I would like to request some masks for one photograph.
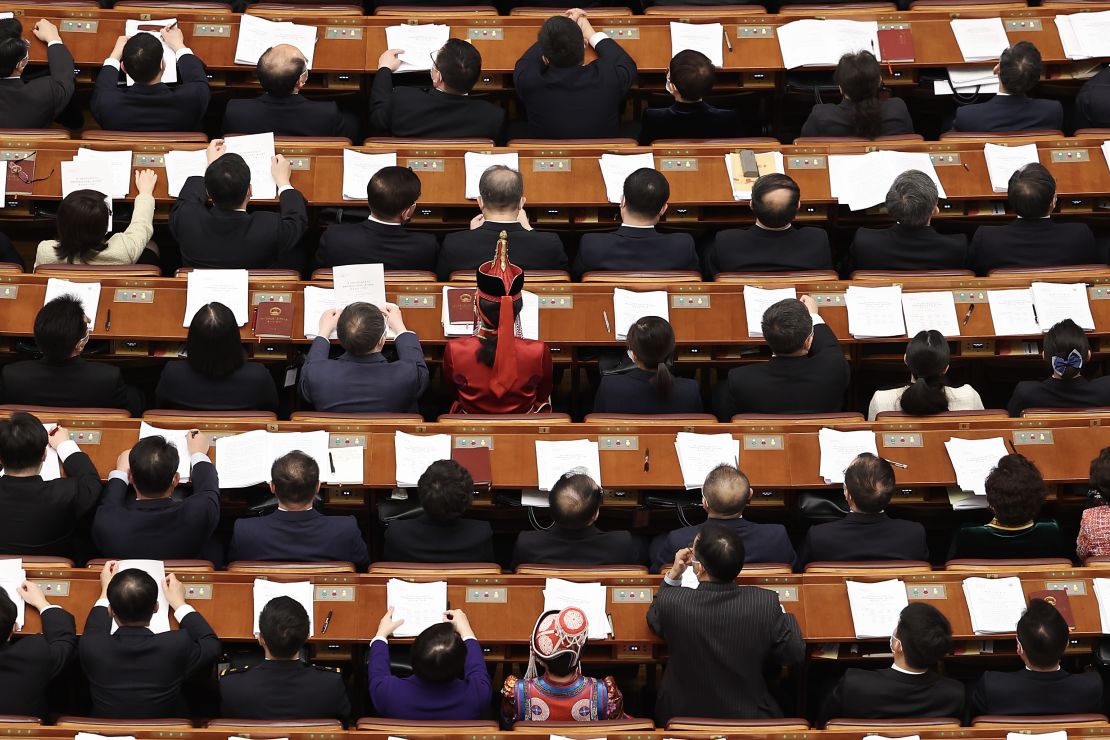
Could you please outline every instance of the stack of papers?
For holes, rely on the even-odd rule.
[[[328,483],[351,484],[360,484],[364,483],[365,446],[350,446],[344,447],[328,448],[328,469],[322,473]]]
[[[405,621],[394,632],[395,637],[408,637],[417,636],[427,628],[444,621],[444,614],[448,609],[447,581],[416,583],[391,578],[387,582],[387,607],[393,608],[393,619]]]
[[[333,288],[324,288],[316,286],[306,286],[304,290],[303,332],[306,337],[313,338],[317,335],[320,318],[326,311],[334,309],[340,312],[349,305],[356,302],[366,302],[380,308],[386,303],[384,268],[381,263],[368,264],[345,265],[333,267]],[[386,326],[386,338],[391,339],[397,336]],[[328,339],[337,339],[337,331],[333,331]]]
[[[993,191],[999,193],[1008,192],[1008,184],[1013,173],[1028,164],[1039,162],[1038,150],[1036,144],[1029,144],[1017,146],[1004,146],[990,143],[986,143],[983,150]]]
[[[676,436],[675,446],[686,490],[701,489],[708,473],[722,464],[739,466],[740,442],[729,433],[705,434],[678,432]]]
[[[258,635],[260,631],[259,626],[259,617],[265,606],[273,599],[280,596],[287,596],[298,602],[306,611],[309,622],[309,636],[314,636],[314,587],[311,581],[295,582],[277,582],[264,579],[255,579],[253,586],[253,634]]]
[[[902,311],[902,291],[900,285],[873,287],[848,286],[845,295],[845,301],[848,312],[849,332],[856,338],[884,337],[903,336],[906,332]]]
[[[1086,331],[1094,331],[1095,325],[1091,311],[1086,284],[1073,284],[1033,282],[1030,287],[1038,323],[1042,332],[1046,332],[1058,323],[1069,318]]]
[[[845,471],[859,454],[870,453],[878,456],[874,431],[866,430],[844,432],[822,427],[819,431],[819,443],[820,451],[819,474],[827,483],[843,483]]]
[[[177,19],[155,20],[136,20],[128,19],[125,23],[125,34],[128,39],[139,33],[148,33],[158,39],[161,44],[163,51],[164,71],[162,75],[161,82],[168,84],[178,83],[177,57],[175,52],[164,41],[158,31],[162,28],[167,28],[177,24]],[[134,81],[129,75],[125,77],[127,86],[134,86]]]
[[[19,592],[20,587],[26,579],[26,575],[21,558],[0,560],[0,586],[6,593],[16,608],[16,614],[15,625],[17,630],[23,628],[25,616],[25,602]]]
[[[985,497],[985,480],[1001,458],[1009,454],[1002,437],[984,439],[973,439],[951,438],[945,442],[945,447],[954,470],[957,484],[961,490]]]
[[[275,22],[244,13],[238,16],[240,20],[234,59],[236,64],[254,65],[267,50],[280,44],[292,45],[299,49],[306,58],[308,68],[312,69],[317,33],[317,28],[313,26],[295,24],[291,22]]]
[[[999,85],[998,80],[993,71],[993,65],[988,66],[966,67],[961,68],[955,67],[947,68],[948,80],[934,80],[934,94],[938,95],[990,93],[997,93]]]
[[[878,23],[873,21],[825,20],[805,19],[780,25],[776,31],[785,68],[791,69],[803,66],[836,66],[841,56],[863,50],[869,51],[881,60],[881,54],[878,39]]]
[[[222,269],[202,270],[194,269],[187,274],[187,296],[183,327],[189,327],[196,313],[207,304],[215,302],[221,303],[231,310],[239,327],[246,325],[250,315],[248,281],[248,271],[244,269]]]
[[[502,153],[494,154],[474,152],[465,152],[464,157],[465,181],[465,199],[475,199],[479,197],[479,189],[480,179],[487,169],[496,165],[501,165],[519,171],[519,153]]]
[[[169,150],[164,155],[168,194],[172,197],[177,198],[186,180],[193,176],[204,176],[207,168],[207,153],[205,149],[195,150]]]
[[[1055,20],[1063,50],[1067,58],[1075,60],[1110,56],[1110,10],[1101,12],[1079,13],[1068,15],[1056,15]]]
[[[1110,634],[1110,578],[1093,578],[1093,589],[1098,603],[1101,625],[1101,632],[1104,634]]]
[[[166,574],[164,564],[161,560],[133,559],[126,559],[118,561],[117,573],[132,569],[140,570],[148,574],[158,584],[158,593],[157,608],[150,621],[149,628],[154,635],[170,631],[169,608],[165,593],[165,586]],[[119,625],[114,621],[110,632],[114,634]]]
[[[1101,147],[1102,152],[1104,156],[1104,159],[1110,168],[1110,141],[1104,141]]]
[[[348,149],[343,149],[343,160],[342,197],[346,200],[365,200],[367,196],[367,186],[370,180],[377,172],[383,168],[397,165],[397,153],[368,154]]]
[[[743,292],[747,330],[750,337],[762,337],[762,318],[768,308],[782,300],[793,299],[797,298],[796,288],[792,287],[786,288],[766,289],[745,285]]]
[[[954,19],[949,22],[965,62],[985,61],[998,59],[1003,51],[1010,46],[1001,19],[996,17],[980,19]]]
[[[671,58],[683,50],[692,50],[700,52],[706,56],[714,66],[719,68],[723,66],[723,54],[722,47],[724,29],[721,23],[706,23],[698,24],[675,22],[670,22],[671,48]]]
[[[64,197],[77,190],[86,189],[97,191],[110,198],[117,199],[126,198],[130,189],[133,154],[131,150],[103,151],[80,147],[72,161],[61,161],[62,195]]]
[[[90,321],[90,331],[96,331],[96,323],[101,290],[101,284],[97,282],[74,282],[57,278],[49,278],[44,297],[44,305],[61,296],[72,296],[80,301],[87,317]]]
[[[419,479],[431,464],[438,461],[451,459],[451,436],[447,434],[413,435],[395,430],[396,483],[399,488],[416,487]]]
[[[782,153],[777,151],[755,153],[758,175],[754,177],[744,176],[738,152],[730,152],[724,156],[725,165],[734,199],[738,201],[751,199],[752,188],[758,178],[768,174],[776,173],[785,174],[784,159]]]
[[[190,431],[183,429],[168,429],[155,427],[145,422],[141,422],[139,439],[155,436],[161,436],[178,451],[179,461],[177,470],[181,483],[189,482],[191,470],[190,459],[187,444]]]
[[[272,132],[237,136],[229,136],[224,139],[226,153],[239,154],[248,166],[251,176],[251,199],[272,199],[276,197],[277,189],[272,173],[272,166],[275,153],[274,136]],[[243,17],[251,17],[244,14]]]
[[[667,291],[655,291],[637,292],[616,288],[614,292],[614,322],[613,327],[616,339],[623,340],[627,338],[627,333],[630,327],[641,318],[648,316],[656,316],[669,321],[669,300]]]
[[[869,583],[847,580],[846,586],[856,637],[860,639],[890,637],[897,626],[902,610],[908,606],[908,601],[905,583],[898,578],[874,583]]]
[[[1018,621],[1026,608],[1025,597],[1019,577],[993,578],[970,577],[963,581],[963,589],[974,634],[1001,634],[1014,632]]]
[[[606,638],[613,633],[607,612],[607,588],[599,583],[579,583],[556,578],[547,578],[544,590],[544,611],[559,610],[572,606],[580,608],[586,615],[588,626],[587,636],[590,640]]]
[[[1033,304],[1032,289],[1016,289],[1014,290],[991,290],[987,292],[988,303],[990,307],[994,331],[997,336],[1015,336],[1037,334],[1040,330]]]
[[[902,305],[905,322],[906,335],[911,338],[921,331],[937,330],[947,337],[960,336],[960,325],[957,317],[953,294],[949,291],[938,291],[936,292],[910,292],[902,294]]]
[[[399,57],[401,64],[395,72],[430,71],[432,63],[432,58],[446,43],[450,35],[450,26],[443,24],[433,24],[413,25],[403,24],[385,27],[387,48],[404,50]]]
[[[946,199],[947,195],[927,152],[903,152],[884,150],[860,155],[832,155],[828,157],[830,192],[842,204],[855,212],[885,203],[887,193],[896,178],[904,172],[911,170],[918,170],[929,176],[937,186],[939,199]]]
[[[625,181],[629,175],[642,168],[655,169],[654,154],[647,153],[629,155],[603,154],[599,160],[599,165],[604,181],[608,200],[612,203],[620,203],[623,196],[623,190]]]
[[[582,439],[565,441],[535,441],[538,486],[539,491],[550,491],[562,476],[568,473],[580,473],[590,476],[598,486],[602,484],[598,442],[593,440]]]
[[[255,430],[246,433],[218,438],[215,443],[217,472],[222,488],[239,488],[269,482],[272,462],[295,449],[313,458],[319,467],[321,481],[332,482],[328,454],[329,434],[323,430],[308,432],[274,433],[263,430]]]

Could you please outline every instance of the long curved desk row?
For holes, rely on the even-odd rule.
[[[64,726],[30,726],[14,722],[0,724],[0,736],[17,736],[31,740],[73,740],[75,730],[92,731],[111,736],[123,733],[141,740],[228,740],[232,737],[242,737],[281,740],[290,736],[315,740],[384,740],[411,737],[427,740],[510,740],[523,737],[547,736],[549,728],[509,731],[474,726],[470,721],[459,727],[445,726],[417,726],[402,720],[372,719],[375,729],[347,730],[331,729],[314,724],[301,726],[293,725],[225,722],[221,727],[199,728],[157,727],[141,722],[130,724],[125,720],[111,722],[95,721],[95,726],[68,724]],[[561,735],[576,738],[592,738],[603,737],[607,740],[667,740],[671,738],[697,740],[740,738],[747,740],[865,740],[879,732],[886,737],[918,737],[922,740],[1004,740],[1009,732],[1033,733],[1063,730],[1071,737],[1098,736],[1107,732],[1104,722],[1064,721],[1050,725],[1026,723],[1016,718],[1011,721],[990,726],[953,728],[928,727],[900,729],[897,724],[884,728],[879,723],[869,724],[870,729],[785,730],[781,727],[797,724],[789,720],[773,726],[762,724],[745,727],[740,719],[733,726],[722,720],[714,726],[696,729],[646,730],[615,730],[590,723],[580,730],[561,723],[557,730]]]

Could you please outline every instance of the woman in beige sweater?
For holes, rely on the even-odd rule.
[[[92,190],[79,190],[71,193],[63,199],[56,217],[58,239],[39,242],[34,266],[60,263],[101,265],[123,265],[135,263],[145,248],[158,254],[158,246],[152,240],[155,202],[152,194],[158,176],[153,170],[145,169],[134,174],[137,191],[131,222],[124,232],[108,235],[101,230],[111,223],[111,213],[102,193]]]

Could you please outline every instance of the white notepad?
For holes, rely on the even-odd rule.
[[[493,154],[474,152],[465,152],[464,157],[465,181],[465,199],[477,199],[480,194],[479,189],[480,179],[487,169],[497,165],[501,165],[519,172],[519,155],[515,153],[503,153]]]
[[[995,437],[986,439],[973,439],[951,438],[945,442],[945,447],[954,470],[957,484],[961,490],[971,492],[977,495],[985,495],[985,480],[1001,458],[1009,454],[1002,437]]]
[[[1038,334],[1040,330],[1033,304],[1032,289],[1017,289],[1015,290],[991,290],[987,292],[988,303],[990,307],[994,331],[997,336],[1009,336]]]
[[[186,307],[183,322],[183,327],[189,327],[196,313],[207,304],[215,302],[221,303],[231,310],[238,326],[246,325],[250,317],[249,300],[248,271],[244,269],[210,269],[202,270],[194,269],[187,274],[187,286]]]
[[[135,559],[126,559],[118,561],[117,574],[130,569],[140,570],[148,574],[158,584],[158,591],[157,608],[150,621],[149,628],[154,635],[170,631],[169,608],[165,593],[165,586],[166,574],[164,564],[161,560]],[[114,634],[118,628],[118,624],[113,620],[111,631]]]
[[[775,31],[785,69],[792,69],[804,66],[835,66],[843,54],[867,50],[881,60],[881,51],[878,41],[878,24],[874,21],[826,20],[804,19],[780,25]]]
[[[897,626],[902,611],[909,605],[905,583],[897,578],[873,583],[848,580],[846,586],[856,637],[860,639],[890,637]]]
[[[260,631],[259,626],[259,618],[264,607],[273,599],[280,596],[287,596],[300,603],[307,613],[309,624],[309,636],[314,636],[314,585],[311,581],[293,582],[278,582],[265,579],[255,579],[253,586],[253,634],[258,635]]]
[[[167,28],[177,24],[177,18],[160,20],[141,20],[129,19],[125,21],[125,36],[130,38],[140,33],[148,33],[160,42],[163,52],[164,70],[160,81],[167,84],[173,84],[178,82],[177,58],[176,54],[163,39],[158,30],[148,30],[154,26],[162,28]],[[136,82],[127,74],[126,79],[127,86],[133,86]]]
[[[399,73],[431,70],[432,58],[448,41],[450,34],[450,26],[445,24],[420,24],[416,25],[402,24],[395,26],[386,26],[385,31],[387,48],[404,50],[399,57],[402,65],[395,71]]]
[[[272,199],[276,197],[277,187],[272,174],[273,159],[276,153],[273,132],[259,134],[231,136],[224,138],[226,152],[241,155],[250,170],[251,199]],[[252,17],[245,14],[242,17]]]
[[[903,292],[901,298],[907,338],[911,338],[921,331],[937,330],[947,337],[960,336],[960,326],[956,311],[953,294],[949,291]]]
[[[43,305],[61,296],[72,296],[79,300],[90,322],[89,327],[91,332],[96,330],[97,316],[100,298],[101,286],[100,282],[76,282],[58,278],[48,278]]]
[[[183,429],[169,429],[156,427],[143,421],[140,425],[139,439],[155,436],[161,436],[177,450],[179,458],[177,471],[180,478],[180,482],[185,483],[189,482],[191,473],[190,456],[187,445],[190,431]]]
[[[573,606],[580,608],[585,613],[587,620],[587,639],[606,639],[612,632],[607,612],[607,588],[600,583],[581,583],[555,578],[547,578],[545,584],[544,593],[544,611],[559,610]]]
[[[395,152],[376,154],[363,153],[348,149],[343,149],[343,164],[342,195],[345,200],[354,200],[361,201],[367,199],[367,186],[371,178],[380,170],[386,167],[397,165],[397,156]]]
[[[848,312],[849,333],[858,338],[903,336],[907,331],[903,319],[901,286],[864,287],[852,285],[847,288],[845,295],[845,302]]]
[[[415,583],[397,579],[388,579],[387,584],[387,607],[393,608],[393,619],[405,621],[394,631],[394,636],[399,637],[417,636],[428,627],[441,623],[448,606],[446,581],[439,581],[424,583]]]
[[[723,66],[723,38],[724,30],[721,23],[686,23],[670,21],[671,53],[672,58],[684,50],[693,50],[704,54],[714,66],[719,68]]]
[[[796,288],[792,287],[767,289],[745,285],[743,291],[747,329],[749,336],[754,337],[762,337],[762,319],[767,309],[782,300],[797,298]]]
[[[168,194],[172,197],[177,198],[187,179],[193,176],[204,176],[207,168],[207,153],[205,149],[196,150],[169,150],[164,155]]]
[[[608,200],[612,203],[620,203],[623,196],[624,183],[628,176],[642,168],[655,169],[654,156],[650,153],[628,155],[603,154],[598,161],[605,185]]]
[[[970,19],[955,18],[950,21],[952,30],[965,62],[985,61],[998,59],[1003,51],[1010,46],[1001,18]]]
[[[97,150],[86,147],[79,147],[73,161],[78,162],[82,165],[88,165],[98,171],[103,172],[107,179],[107,190],[101,190],[105,195],[118,199],[127,197],[131,185],[133,152],[129,150]],[[63,195],[68,194],[65,190],[65,179],[63,170]]]
[[[685,487],[688,491],[702,488],[706,477],[711,471],[720,465],[725,464],[739,466],[740,442],[729,433],[707,434],[680,432],[676,434],[675,446]]]
[[[327,431],[319,430],[310,432],[274,433],[263,430],[254,430],[245,433],[218,438],[215,443],[217,473],[222,488],[238,488],[269,482],[272,462],[293,450],[298,450],[313,458],[322,472],[329,467],[327,455],[328,451],[329,436]]]
[[[1104,634],[1110,634],[1110,578],[1092,578],[1094,593],[1098,603],[1101,626],[1101,632]]]
[[[270,21],[260,17],[243,13],[238,15],[240,21],[234,59],[236,64],[255,65],[261,56],[270,48],[279,44],[287,44],[297,47],[306,58],[308,68],[312,69],[317,35],[317,27],[313,26],[284,22]]]
[[[1091,310],[1086,284],[1076,284],[1033,282],[1030,288],[1036,312],[1037,321],[1042,332],[1046,332],[1059,322],[1070,319],[1086,331],[1095,331],[1095,325]]]
[[[571,472],[580,472],[589,476],[601,486],[601,473],[598,443],[594,440],[583,439],[562,441],[535,441],[538,486],[539,491],[550,491],[562,476]]]
[[[870,453],[878,456],[874,432],[869,430],[851,431],[845,432],[822,427],[818,435],[820,450],[819,475],[828,483],[844,483],[844,471],[859,454]]]
[[[1036,144],[1031,144],[1016,146],[1003,146],[990,143],[985,143],[983,151],[993,192],[1004,193],[1008,191],[1008,183],[1013,173],[1028,164],[1039,162],[1039,156]]]
[[[963,580],[963,590],[971,621],[972,629],[975,634],[998,634],[1014,632],[1018,621],[1027,607],[1021,581],[1018,577],[992,578],[971,577]]]
[[[654,291],[638,292],[615,288],[614,293],[614,304],[613,327],[616,339],[623,340],[627,338],[627,333],[632,324],[646,316],[656,316],[669,321],[669,299],[667,291]]]
[[[395,431],[396,480],[398,488],[416,487],[419,479],[431,464],[438,461],[451,459],[451,436],[447,434],[419,435],[406,434],[400,431]]]
[[[16,608],[16,615],[15,624],[17,630],[23,628],[25,617],[25,602],[19,592],[20,587],[27,578],[21,558],[0,560],[0,586],[6,593]]]

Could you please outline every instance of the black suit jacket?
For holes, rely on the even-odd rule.
[[[331,346],[327,339],[315,337],[300,375],[299,388],[302,397],[318,411],[359,412],[386,412],[413,413],[417,411],[417,404],[428,385],[429,371],[425,362],[423,350],[415,334],[408,331],[399,335],[393,343],[399,359],[390,363],[380,352],[360,357],[345,353],[333,361],[329,356]]]
[[[1042,381],[1021,381],[1016,386],[1007,407],[1011,416],[1019,417],[1026,408],[1086,408],[1110,406],[1110,376],[1103,376],[1090,380],[1082,376],[1069,379],[1061,379],[1049,378]]]
[[[642,145],[650,145],[653,141],[661,139],[690,139],[731,138],[739,135],[741,121],[737,110],[717,108],[703,101],[688,103],[676,102],[670,106],[663,108],[647,108],[642,115],[640,141]]]
[[[840,520],[810,527],[800,550],[797,564],[799,569],[809,562],[828,561],[910,560],[928,561],[929,557],[924,528],[920,523],[890,518],[884,513],[874,514],[851,512]]]
[[[713,522],[733,530],[742,538],[745,552],[745,563],[782,563],[793,564],[796,555],[784,525],[773,523],[758,523],[740,517],[731,519],[714,519]],[[703,525],[702,524],[680,528],[661,535],[653,541],[651,548],[651,568],[653,572],[672,562],[678,550],[690,546]]]
[[[30,715],[45,719],[48,711],[46,692],[50,681],[62,671],[76,650],[77,642],[74,616],[57,606],[42,611],[43,634],[39,635],[26,635],[0,644],[0,713],[16,715]]]
[[[1063,111],[1062,104],[1056,100],[1030,98],[1026,96],[997,95],[986,102],[958,107],[951,130],[967,132],[992,132],[1034,130],[1063,130]]]
[[[855,137],[860,135],[855,126],[853,106],[850,101],[843,100],[838,104],[815,104],[801,129],[800,136],[806,137],[825,136],[834,136]],[[892,97],[880,102],[880,112],[882,120],[879,136],[914,134],[914,126],[905,103],[901,98]]]
[[[119,87],[122,75],[119,69],[111,65],[102,66],[97,76],[91,101],[91,111],[103,129],[127,131],[198,131],[209,103],[210,93],[204,65],[194,54],[184,54],[178,61],[179,84],[171,87],[163,83]]]
[[[306,665],[297,660],[264,660],[258,664],[243,668],[225,670],[220,677],[221,717],[258,720],[280,720],[314,718],[334,718],[347,722],[352,711],[343,678],[338,668]]]
[[[166,409],[211,410],[251,410],[278,411],[278,397],[273,378],[263,364],[252,362],[246,363],[229,375],[222,378],[209,378],[193,370],[185,360],[172,360],[165,365],[156,388],[156,407]]]
[[[782,717],[782,711],[768,689],[764,677],[764,666],[771,662],[786,666],[801,663],[805,655],[805,646],[794,616],[784,612],[774,591],[731,583],[702,582],[696,590],[660,584],[647,616],[649,626],[667,643],[669,655],[656,704],[656,720],[661,726],[674,716],[692,716],[722,718],[749,718]]]
[[[110,634],[112,619],[106,606],[94,606],[89,615],[78,648],[82,666],[90,685],[94,717],[133,719],[191,716],[180,686],[190,675],[211,665],[220,654],[220,644],[214,632],[203,617],[195,611],[185,616],[178,629],[155,635],[146,627],[120,627],[115,634]]]
[[[893,270],[966,269],[968,262],[968,248],[966,235],[960,234],[940,234],[930,225],[917,228],[896,224],[884,229],[858,228],[851,244],[846,272],[871,269]]]
[[[1030,715],[1103,713],[1103,683],[1099,673],[1092,671],[1073,674],[1062,669],[1052,672],[1033,671],[1023,668],[1014,672],[986,671],[975,685],[970,696],[970,715]]]
[[[377,135],[422,138],[483,138],[498,141],[503,137],[506,116],[504,109],[490,102],[463,95],[450,94],[433,88],[422,88],[411,86],[393,86],[393,72],[388,68],[380,68],[374,75],[370,98],[370,124]]]
[[[655,228],[642,228],[622,225],[615,232],[587,234],[582,236],[574,268],[575,275],[579,278],[586,272],[601,270],[625,270],[640,271],[663,270],[698,270],[699,264],[692,235],[684,233],[661,233]]]
[[[489,522],[462,518],[446,523],[435,522],[425,514],[413,519],[393,521],[385,530],[384,543],[384,558],[388,561],[436,563],[465,562],[494,562],[494,555],[492,539],[493,533]]]
[[[825,323],[814,326],[813,340],[809,354],[801,357],[773,356],[766,362],[755,363],[730,370],[725,383],[719,384],[715,392],[715,411],[721,421],[726,422],[737,413],[777,413],[781,414],[834,412],[842,409],[844,393],[849,383],[850,369],[839,342]]]
[[[63,43],[49,45],[47,52],[49,75],[26,82],[20,79],[0,79],[0,128],[48,128],[69,102],[75,90],[74,59]]]
[[[202,551],[220,520],[220,492],[215,466],[208,461],[192,466],[191,477],[193,493],[180,502],[169,498],[149,500],[127,500],[128,484],[117,479],[109,479],[93,522],[92,537],[101,555],[113,559],[191,559],[203,557]]]
[[[1101,127],[1110,126],[1110,66],[1085,82],[1077,95],[1075,107],[1076,128]]]
[[[517,539],[512,559],[514,568],[520,564],[588,565],[635,564],[641,561],[641,552],[629,531],[615,531],[603,532],[593,525],[577,530],[566,529],[556,524],[546,530],[522,532]]]
[[[448,234],[444,239],[439,255],[436,271],[440,280],[446,281],[452,272],[460,270],[476,270],[478,266],[492,259],[500,231],[506,231],[513,263],[525,270],[568,270],[568,260],[561,239],[555,233],[526,230],[520,223],[485,222],[476,229]]]
[[[634,366],[620,372],[603,375],[595,397],[593,411],[599,413],[642,414],[701,413],[703,409],[700,391],[697,383],[694,379],[674,377],[670,395],[665,399],[659,396],[650,383],[655,374]]]
[[[140,415],[143,409],[137,391],[128,387],[123,381],[119,368],[106,363],[92,362],[77,357],[58,362],[50,362],[44,359],[18,362],[4,366],[0,374],[3,402],[59,407],[94,407],[127,409],[134,416]]]
[[[276,97],[266,93],[254,99],[233,99],[228,102],[224,116],[224,132],[228,134],[250,134],[272,132],[277,136],[344,136],[353,139],[357,138],[357,131],[353,131],[334,101],[312,101],[299,94],[282,97]]]
[[[96,505],[102,489],[98,471],[86,453],[78,452],[69,456],[62,464],[66,477],[51,481],[43,481],[40,476],[18,477],[7,475],[0,477],[0,510],[5,513],[0,519],[0,553],[33,555],[70,555],[70,539],[77,525]]]
[[[1039,267],[1099,263],[1106,263],[1106,254],[1097,246],[1091,230],[1086,224],[1057,222],[1050,218],[1038,219],[1017,218],[1012,223],[996,226],[979,226],[970,243],[970,267],[979,275],[985,275],[992,269],[1007,267]]]
[[[915,717],[942,717],[963,718],[965,695],[964,685],[957,680],[943,677],[933,669],[918,675],[907,674],[891,668],[872,670],[849,668],[825,701],[821,713],[821,724],[833,718],[888,719]]]
[[[350,561],[360,568],[368,567],[370,560],[365,541],[354,516],[326,516],[313,509],[302,511],[284,511],[280,509],[266,516],[236,519],[230,544],[229,561],[245,560],[311,562],[332,561]]]
[[[604,39],[596,46],[597,59],[589,64],[561,68],[543,63],[543,53],[538,43],[529,48],[517,63],[514,70],[514,87],[518,97],[525,106],[531,136],[538,138],[597,138],[616,137],[620,135],[620,108],[626,94],[636,78],[636,63],[617,42],[611,39]]]
[[[208,207],[204,177],[195,176],[187,179],[170,212],[170,231],[179,243],[184,266],[197,268],[234,269],[267,268],[273,266],[295,250],[307,227],[307,206],[304,196],[296,189],[287,189],[279,195],[280,214],[269,211],[240,212]]]
[[[721,272],[774,272],[833,269],[832,256],[827,232],[823,229],[812,227],[792,227],[779,231],[766,229],[757,225],[746,229],[726,229],[717,233],[707,251],[707,272],[712,277]]]
[[[322,234],[315,256],[316,268],[334,267],[344,265],[382,263],[385,270],[420,270],[435,271],[438,246],[435,235],[410,230],[399,224],[382,224],[368,219],[360,223],[329,226]]]

